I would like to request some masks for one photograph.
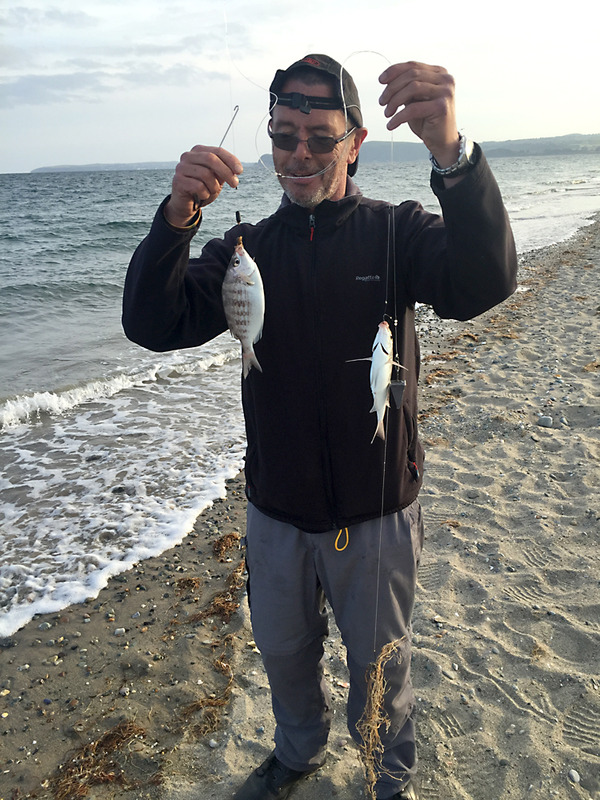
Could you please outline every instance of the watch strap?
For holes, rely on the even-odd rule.
[[[436,160],[434,156],[430,153],[430,159],[433,171],[443,177],[449,178],[459,176],[469,171],[475,165],[475,154],[473,142],[462,134],[459,134],[459,155],[457,161],[448,167],[441,167]]]

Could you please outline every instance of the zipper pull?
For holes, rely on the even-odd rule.
[[[309,216],[310,238],[311,243],[313,240],[315,228],[316,221],[315,216],[314,214],[310,214]]]

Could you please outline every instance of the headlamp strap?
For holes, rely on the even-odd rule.
[[[308,96],[298,92],[284,93],[277,96],[277,105],[289,106],[293,109],[299,110],[305,114],[310,114],[311,110],[316,109],[334,110],[339,109],[343,109],[342,101],[338,98],[312,96]]]

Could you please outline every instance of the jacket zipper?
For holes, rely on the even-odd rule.
[[[319,342],[319,328],[318,281],[316,251],[314,244],[314,239],[316,224],[316,216],[311,213],[308,218],[309,226],[309,240],[312,246],[312,270],[314,303],[317,311],[314,316],[314,334],[317,359],[318,402],[319,424],[325,449],[321,451],[321,460],[325,481],[324,488],[331,521],[331,524],[335,527],[337,515],[333,487],[333,478],[331,470],[331,464],[328,452],[329,443],[327,435],[326,420],[326,410],[324,398],[324,384],[322,372],[322,354]]]

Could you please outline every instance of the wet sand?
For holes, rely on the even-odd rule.
[[[422,323],[421,433],[427,452],[425,482],[421,497],[427,525],[414,618],[413,680],[418,698],[417,727],[423,800],[533,798],[600,798],[600,222],[595,223],[567,242],[521,258],[519,291],[503,305],[468,323],[442,322],[425,313]],[[243,583],[244,494],[242,476],[229,483],[227,496],[207,510],[182,544],[112,580],[98,597],[54,615],[41,615],[0,645],[0,800],[89,797],[95,800],[225,800],[271,750],[273,727],[268,689],[249,626]],[[364,795],[358,753],[345,728],[346,673],[343,648],[333,625],[326,661],[333,688],[335,715],[327,766],[293,793],[298,800],[354,800]]]

